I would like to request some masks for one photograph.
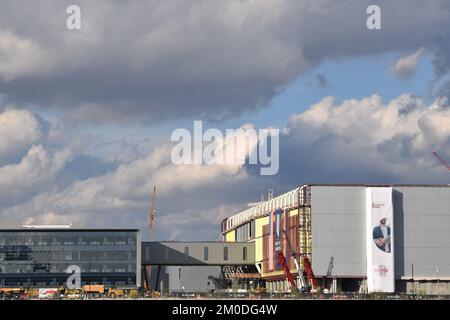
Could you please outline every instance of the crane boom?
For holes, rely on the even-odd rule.
[[[293,292],[296,292],[298,289],[296,285],[295,284],[294,280],[287,264],[286,258],[282,252],[277,252],[277,256],[278,264],[283,268],[284,272]]]
[[[290,241],[290,240],[285,231],[283,231],[284,234],[291,251],[291,255],[293,258],[296,269],[298,274],[298,278],[300,282],[300,291],[308,290],[307,289],[308,285],[304,277],[303,272],[304,271],[300,264],[300,262],[294,247]]]
[[[147,238],[148,236],[148,241],[151,241],[153,236],[153,227],[156,209],[156,186],[154,186],[153,191],[151,205],[150,214],[148,224],[148,233]],[[148,266],[145,266],[145,274],[144,272],[145,278],[144,285],[146,289],[149,289],[151,274],[151,266],[146,265]],[[156,285],[157,287],[157,282]]]
[[[450,171],[450,165],[435,151],[432,152],[432,153],[447,169],[448,170]]]
[[[153,232],[153,227],[156,209],[156,186],[154,186],[152,197],[151,207],[149,220],[148,225],[148,240],[150,241],[152,240]]]

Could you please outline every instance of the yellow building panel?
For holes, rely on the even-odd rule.
[[[258,238],[256,239],[255,240],[255,258],[256,262],[261,262],[263,259],[263,238]]]
[[[255,237],[258,238],[263,236],[263,226],[269,224],[269,217],[267,216],[265,217],[259,218],[255,220]]]
[[[289,217],[295,216],[298,215],[298,209],[292,209],[294,210],[290,210],[289,213]]]
[[[225,241],[228,242],[235,242],[236,237],[236,233],[235,230],[233,230],[231,231],[227,233],[226,233],[225,237]]]

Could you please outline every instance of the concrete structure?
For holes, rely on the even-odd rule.
[[[372,230],[367,228],[367,190],[375,188],[392,188],[393,232],[395,238],[393,251],[395,269],[396,291],[411,292],[437,293],[438,281],[441,293],[449,288],[450,274],[450,187],[446,185],[305,185],[232,216],[222,221],[222,231],[224,240],[230,242],[237,240],[255,242],[255,263],[262,269],[261,276],[267,280],[268,291],[286,291],[288,287],[281,270],[277,270],[273,252],[273,240],[270,233],[275,227],[269,225],[271,213],[278,209],[283,209],[283,225],[298,253],[305,254],[310,257],[314,271],[322,286],[337,291],[367,291],[368,266],[367,261],[367,240],[372,234]],[[290,261],[291,273],[296,274],[293,261]]]
[[[210,242],[185,242],[164,241],[160,242],[142,242],[142,265],[185,266],[220,266],[243,265],[254,265],[255,257],[255,249],[253,243],[245,242],[238,243]]]

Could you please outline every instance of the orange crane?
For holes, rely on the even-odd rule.
[[[151,208],[150,212],[150,216],[148,226],[148,241],[150,241],[152,240],[153,232],[153,228],[154,220],[156,209],[156,186],[154,186],[152,197]]]
[[[284,255],[281,251],[280,251],[276,253],[277,260],[279,265],[281,266],[290,285],[292,292],[297,292],[298,290],[292,275],[289,269],[286,259]]]
[[[156,209],[156,186],[154,186],[153,191],[151,205],[148,227],[147,232],[148,230],[148,241],[152,241],[153,232],[153,228]],[[148,289],[151,276],[151,266],[146,266],[145,269],[145,279],[146,277],[144,284],[146,289]]]
[[[444,165],[447,169],[448,170],[450,171],[450,165],[439,155],[438,155],[436,151],[432,151],[433,155]]]

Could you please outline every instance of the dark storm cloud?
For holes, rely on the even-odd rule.
[[[72,1],[47,1],[32,6],[28,1],[3,1],[0,5],[0,54],[5,60],[0,63],[0,92],[8,102],[23,106],[30,105],[63,110],[68,118],[75,121],[112,122],[136,121],[149,122],[173,118],[200,117],[218,120],[240,115],[245,111],[261,109],[291,81],[310,67],[326,59],[424,47],[437,50],[436,64],[440,70],[447,70],[448,62],[445,50],[439,50],[449,35],[450,26],[449,3],[443,0],[430,3],[411,1],[379,2],[382,9],[382,30],[370,31],[366,28],[366,8],[372,1],[205,1],[184,0],[180,1],[157,0],[129,2],[125,5],[122,1],[77,1],[82,9],[83,31],[69,31],[65,29],[66,8]]]

